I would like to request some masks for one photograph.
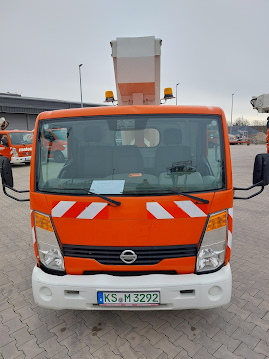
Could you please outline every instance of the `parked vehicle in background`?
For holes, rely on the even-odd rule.
[[[30,164],[32,152],[33,133],[31,131],[9,130],[0,131],[0,156],[8,157],[12,164],[16,164],[21,163]]]
[[[230,134],[228,135],[229,137],[229,141],[230,145],[237,145],[238,143],[238,137],[235,135]]]
[[[46,148],[47,152],[48,153],[44,153],[44,156],[48,158],[52,158],[57,162],[64,162],[67,157],[67,130],[65,129],[57,128],[55,129],[48,129],[44,131],[43,136],[43,145],[45,150]]]

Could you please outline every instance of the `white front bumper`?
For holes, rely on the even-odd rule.
[[[31,156],[19,157],[13,157],[12,155],[10,163],[11,162],[12,164],[23,163],[29,163],[31,160]]]
[[[33,271],[32,276],[32,285],[35,302],[40,306],[55,309],[102,310],[129,310],[188,309],[203,309],[217,307],[230,303],[232,286],[232,277],[230,265],[229,264],[215,273],[199,275],[194,274],[174,275],[168,275],[154,274],[142,276],[128,277],[118,277],[104,274],[90,275],[69,275],[61,276],[51,275],[44,272],[36,266]],[[117,306],[113,307],[99,306],[97,303],[97,291],[109,291],[113,292],[120,291],[128,292],[151,291],[160,291],[160,296],[161,304],[158,306],[146,307],[135,307]],[[194,291],[191,293],[182,293],[183,290]]]

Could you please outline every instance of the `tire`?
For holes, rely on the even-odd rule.
[[[53,157],[55,161],[61,163],[65,161],[65,158],[62,152],[60,151],[56,151],[53,153]]]

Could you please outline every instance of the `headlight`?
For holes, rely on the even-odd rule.
[[[12,151],[13,157],[18,157],[18,153],[16,149],[17,148],[12,147]]]
[[[40,262],[45,266],[50,269],[61,271],[65,271],[64,263],[64,259],[55,234],[52,225],[50,218],[48,215],[37,212],[34,212],[35,222],[36,238],[39,257]]]
[[[204,235],[202,242],[197,254],[196,271],[200,273],[203,272],[215,271],[221,266],[223,265],[225,259],[227,240],[227,210],[221,212],[210,215],[209,219]]]

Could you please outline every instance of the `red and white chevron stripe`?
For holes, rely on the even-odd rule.
[[[35,230],[34,219],[34,214],[32,209],[31,212],[31,229],[33,244],[37,243],[36,242]]]
[[[174,201],[170,203],[161,204],[157,202],[147,202],[146,207],[147,205],[147,210],[149,215],[148,218],[163,219],[184,218],[188,218],[207,217],[207,213],[206,213],[194,203],[188,200],[186,201]]]
[[[39,261],[39,257],[37,247],[36,235],[35,231],[35,227],[34,214],[33,210],[31,210],[31,229],[32,237],[34,248],[36,255],[36,256]]]
[[[95,218],[103,219],[108,218],[107,214],[103,210],[109,205],[106,203],[96,202],[92,202],[84,203],[86,202],[66,201],[62,201],[55,203],[51,211],[52,217],[56,218],[66,218],[89,219],[97,219]],[[102,211],[102,216],[101,214]]]
[[[228,242],[227,244],[230,249],[232,248],[232,232],[233,216],[233,208],[229,208],[228,211]]]

